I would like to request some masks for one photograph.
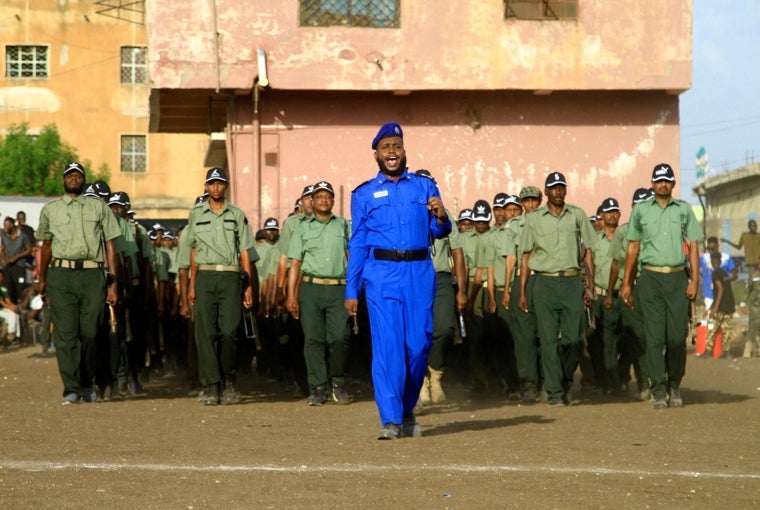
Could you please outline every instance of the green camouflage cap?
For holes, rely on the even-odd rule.
[[[542,198],[542,193],[538,187],[532,185],[528,186],[522,188],[519,194],[519,197],[521,200],[527,197]]]

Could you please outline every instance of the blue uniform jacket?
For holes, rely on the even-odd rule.
[[[431,245],[431,235],[436,238],[446,237],[451,231],[452,225],[450,219],[441,224],[427,208],[429,197],[441,197],[434,181],[426,177],[409,173],[405,170],[399,180],[395,182],[389,179],[381,172],[374,178],[360,185],[353,191],[351,204],[352,226],[352,235],[348,245],[349,255],[347,271],[346,299],[358,299],[361,290],[363,268],[372,248],[407,250],[426,249]]]

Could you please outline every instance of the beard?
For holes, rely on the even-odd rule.
[[[80,186],[76,187],[71,187],[65,184],[64,185],[65,192],[68,194],[72,194],[81,195],[83,192],[85,187],[85,183],[83,181]]]
[[[397,177],[401,175],[405,170],[407,165],[407,160],[405,156],[400,159],[400,164],[397,170],[392,171],[388,169],[385,165],[384,161],[378,157],[376,160],[378,164],[379,169],[382,173],[391,177]]]

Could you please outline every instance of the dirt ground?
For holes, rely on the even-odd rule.
[[[186,386],[175,376],[154,377],[146,386],[147,394],[125,400],[59,406],[61,387],[55,358],[37,358],[38,346],[0,352],[0,509],[95,508],[101,509],[310,508],[395,508],[682,509],[760,509],[760,359],[698,359],[690,352],[682,393],[686,407],[656,412],[646,403],[574,391],[574,405],[564,408],[509,403],[495,395],[473,399],[460,387],[449,384],[450,404],[431,407],[420,418],[424,437],[390,441],[374,440],[380,426],[369,386],[357,383],[350,386],[355,401],[349,406],[328,405],[314,409],[274,384],[250,378],[239,381],[245,399],[240,405],[205,407],[187,395]]]

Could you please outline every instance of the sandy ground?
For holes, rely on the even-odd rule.
[[[380,425],[368,385],[352,384],[353,404],[310,407],[276,385],[251,378],[239,382],[245,397],[240,405],[205,407],[189,396],[178,376],[154,377],[146,386],[146,394],[126,400],[59,406],[61,386],[55,359],[34,357],[40,347],[25,347],[0,353],[0,509],[89,508],[107,509],[300,508],[427,508],[690,509],[700,508],[747,509],[760,507],[760,359],[698,359],[690,353],[682,392],[686,407],[655,412],[648,403],[575,391],[571,408],[549,408],[546,404],[518,405],[495,395],[473,399],[458,386],[448,385],[451,403],[430,407],[420,419],[425,436],[393,441],[374,440]]]

